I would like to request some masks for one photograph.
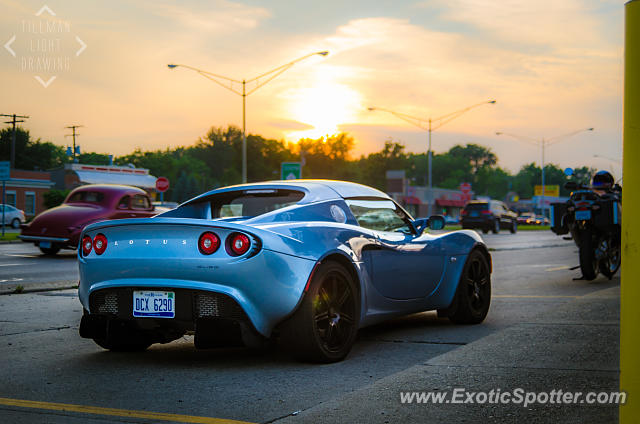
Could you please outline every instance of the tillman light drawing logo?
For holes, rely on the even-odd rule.
[[[25,19],[18,22],[17,32],[12,35],[4,45],[5,50],[16,60],[18,68],[21,72],[29,73],[45,88],[49,87],[56,79],[59,73],[71,71],[71,58],[80,56],[87,46],[79,36],[72,33],[70,22],[59,18],[53,10],[45,4],[34,14],[35,18]]]

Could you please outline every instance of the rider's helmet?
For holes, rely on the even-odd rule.
[[[597,172],[592,179],[592,184],[593,188],[601,190],[609,190],[614,186],[615,182],[614,177],[608,172],[603,170]]]

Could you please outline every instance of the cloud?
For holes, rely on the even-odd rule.
[[[224,33],[234,32],[256,28],[264,20],[270,17],[271,13],[266,8],[245,5],[241,3],[224,0],[214,0],[206,10],[188,5],[177,5],[173,3],[152,2],[147,5],[152,14],[170,19],[189,31]]]

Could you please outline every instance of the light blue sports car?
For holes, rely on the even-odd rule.
[[[415,220],[382,191],[354,183],[324,180],[292,180],[240,185],[213,190],[186,202],[175,209],[152,218],[114,220],[88,225],[83,231],[78,250],[80,275],[79,296],[84,309],[79,334],[110,350],[142,350],[154,343],[167,343],[186,334],[195,334],[194,342],[197,348],[264,344],[270,340],[280,340],[300,359],[323,362],[339,361],[349,353],[359,328],[394,317],[433,309],[458,324],[482,323],[488,311],[491,297],[491,257],[483,241],[475,232],[464,230],[435,235],[424,233],[425,228],[440,230],[445,223],[441,216]]]

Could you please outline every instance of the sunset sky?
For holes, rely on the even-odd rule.
[[[81,123],[79,143],[83,150],[124,155],[135,148],[154,149],[194,144],[212,126],[242,125],[241,97],[187,69],[167,69],[167,63],[185,64],[236,79],[251,78],[307,54],[328,49],[328,57],[315,56],[300,62],[247,98],[247,132],[294,141],[301,137],[346,131],[356,139],[355,156],[379,150],[388,138],[404,143],[410,152],[426,151],[426,132],[384,112],[369,112],[371,105],[421,117],[437,117],[492,98],[497,104],[479,106],[433,132],[433,148],[438,154],[461,142],[488,145],[500,158],[499,165],[516,172],[524,163],[540,162],[540,148],[495,134],[496,130],[540,140],[594,126],[595,131],[582,133],[547,148],[547,160],[564,167],[587,165],[620,173],[622,112],[624,0],[545,0],[311,1],[111,1],[107,2],[0,0],[0,42],[10,47],[0,49],[1,113],[16,113],[30,116],[26,126],[34,136],[62,145],[69,145],[64,126]],[[58,69],[37,69],[38,58],[54,59]],[[35,15],[46,4],[55,16],[47,11]],[[595,154],[613,159],[594,158]]]

